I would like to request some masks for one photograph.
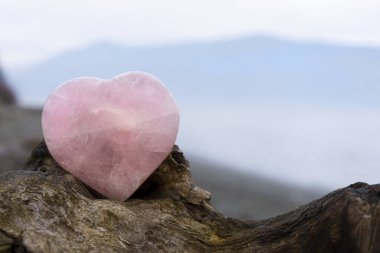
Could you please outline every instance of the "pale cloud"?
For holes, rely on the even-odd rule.
[[[134,45],[146,45],[162,43],[175,43],[183,41],[201,41],[249,35],[255,33],[262,33],[286,37],[298,40],[319,40],[343,43],[370,45],[380,45],[380,30],[376,28],[379,21],[380,1],[329,0],[311,0],[307,1],[293,0],[268,0],[264,1],[252,0],[211,0],[207,1],[201,0],[186,1],[166,0],[156,1],[150,0],[107,0],[56,1],[40,0],[29,1],[13,0],[0,0],[0,51],[3,63],[9,67],[15,67],[40,61],[61,51],[87,45],[99,40],[105,40]]]

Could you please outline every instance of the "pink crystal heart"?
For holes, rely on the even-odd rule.
[[[177,105],[172,95],[160,81],[151,75],[143,72],[128,72],[108,80],[104,80],[88,77],[74,79],[59,86],[48,98],[43,108],[42,123],[44,137],[50,153],[60,166],[100,193],[109,198],[121,201],[126,200],[153,172],[167,156],[171,150],[175,142],[179,127],[179,113]]]

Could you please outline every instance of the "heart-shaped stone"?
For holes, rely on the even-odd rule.
[[[74,79],[59,86],[48,98],[43,108],[42,123],[44,137],[50,153],[60,166],[103,195],[111,199],[123,201],[130,197],[164,160],[170,152],[175,142],[179,126],[179,113],[177,105],[172,95],[160,81],[151,75],[143,72],[128,72],[108,80],[86,77]]]

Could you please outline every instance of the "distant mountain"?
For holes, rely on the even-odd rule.
[[[6,83],[5,79],[3,76],[2,69],[0,69],[0,104],[15,104],[16,101],[15,96]]]
[[[130,47],[108,43],[101,43],[62,54],[42,63],[26,69],[9,72],[10,82],[16,86],[19,98],[24,104],[41,104],[58,84],[81,75],[109,78],[126,71],[135,70],[147,71],[155,75],[167,85],[178,101],[181,112],[181,128],[176,142],[188,153],[224,164],[228,168],[250,172],[301,187],[329,189],[346,186],[357,181],[364,181],[378,184],[380,161],[380,50],[375,48],[352,47],[312,43],[301,43],[265,37],[253,37],[205,43],[160,46],[154,47]]]
[[[318,43],[301,43],[265,37],[251,37],[208,43],[202,43],[148,47],[131,47],[107,43],[101,43],[61,54],[42,63],[23,70],[12,71],[9,73],[24,103],[41,103],[57,85],[71,78],[82,76],[93,76],[108,78],[123,72],[133,70],[147,71],[157,76],[172,90],[179,102],[211,101],[277,101],[295,104],[305,103],[349,105],[380,105],[380,49],[330,45]]]

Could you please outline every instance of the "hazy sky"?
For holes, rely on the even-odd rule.
[[[0,56],[2,62],[8,69],[34,63],[61,51],[87,45],[99,40],[138,45],[147,45],[161,43],[175,43],[185,41],[200,41],[249,35],[257,33],[266,34],[301,40],[319,40],[331,42],[380,46],[380,1],[370,0],[357,1],[353,0],[267,0],[263,1],[253,0],[193,0],[189,1],[167,0],[68,0],[62,1],[40,0],[0,0]]]

